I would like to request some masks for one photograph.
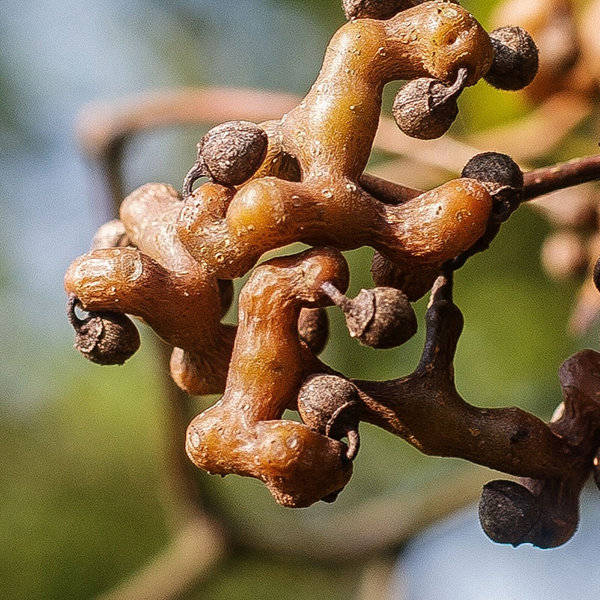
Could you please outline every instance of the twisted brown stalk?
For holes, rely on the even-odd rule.
[[[398,125],[424,138],[443,133],[456,115],[456,96],[483,77],[512,89],[534,73],[538,53],[525,31],[507,27],[488,35],[468,12],[452,2],[400,3],[390,18],[378,2],[346,3],[347,14],[353,17],[331,40],[318,79],[305,98],[279,121],[227,123],[210,130],[198,145],[198,159],[184,180],[183,196],[169,186],[149,183],[126,198],[120,210],[125,237],[75,260],[65,278],[65,288],[86,310],[127,313],[141,317],[174,348],[171,361],[172,376],[182,388],[195,393],[224,391],[221,401],[191,421],[185,444],[192,462],[213,474],[235,473],[262,479],[280,505],[305,507],[319,500],[333,500],[349,479],[359,444],[358,423],[361,418],[393,432],[427,454],[458,457],[529,479],[520,484],[496,481],[485,487],[479,511],[485,531],[494,539],[518,544],[527,540],[541,546],[558,545],[570,537],[577,523],[577,497],[591,469],[599,443],[600,412],[596,400],[600,354],[585,350],[566,361],[560,375],[565,394],[564,415],[550,426],[518,408],[480,410],[464,402],[454,387],[453,357],[462,328],[462,315],[451,299],[451,274],[473,254],[486,249],[505,221],[524,199],[597,177],[598,162],[595,157],[526,175],[505,155],[489,153],[471,158],[460,177],[423,193],[364,175],[379,119],[383,86],[393,79],[410,79],[397,99]],[[351,334],[376,347],[405,342],[415,331],[415,319],[408,302],[425,294],[436,280],[427,319],[427,339],[420,364],[412,375],[388,382],[347,381],[320,362],[298,333],[302,309],[337,304],[345,311]],[[340,251],[368,245],[376,249],[375,282],[403,290],[377,288],[350,301],[343,296],[349,275]],[[299,241],[316,246],[296,256],[271,260],[256,269],[241,292],[238,329],[220,323],[231,299],[229,280],[248,273],[265,252]],[[282,419],[285,408],[298,408],[304,424]],[[312,322],[301,327],[317,335],[323,328]],[[201,175],[210,179],[194,191],[192,186]],[[512,42],[523,44],[524,63]]]

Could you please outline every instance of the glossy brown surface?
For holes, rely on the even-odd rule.
[[[317,250],[309,250],[295,257],[272,260],[256,269],[241,293],[238,332],[233,352],[225,393],[219,402],[193,420],[188,429],[186,445],[188,454],[195,464],[211,473],[222,474],[234,473],[258,478],[263,481],[280,504],[296,507],[307,506],[343,489],[351,474],[351,462],[345,458],[346,446],[342,443],[310,429],[305,425],[281,419],[285,409],[294,402],[303,379],[314,370],[323,368],[298,337],[297,324],[301,307],[328,305],[329,299],[321,289],[322,282],[330,282],[345,290],[348,276],[347,265],[338,250],[324,248]]]

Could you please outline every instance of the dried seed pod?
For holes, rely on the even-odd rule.
[[[494,541],[500,543],[508,543],[516,546],[529,541],[528,536],[541,517],[541,511],[538,500],[529,489],[515,482],[506,480],[495,480],[485,485],[482,494],[478,507],[480,523],[485,533]]]
[[[357,338],[363,344],[374,348],[383,349],[400,346],[410,339],[417,331],[417,320],[413,309],[407,297],[402,291],[389,287],[379,287],[368,290],[362,290],[353,300],[340,293],[331,283],[327,282],[323,286],[323,290],[344,313],[350,335]]]
[[[231,121],[219,125],[209,130],[197,145],[198,159],[186,176],[183,185],[183,196],[191,196],[193,183],[199,178],[204,176],[219,184],[230,186],[240,185],[249,179],[258,169],[266,156],[268,144],[268,137],[264,130],[256,124],[246,121]]]
[[[119,219],[114,219],[101,226],[93,237],[91,249],[118,247],[125,247],[131,245],[124,223]]]
[[[449,86],[438,80],[429,78],[421,78],[412,80],[400,89],[393,104],[392,111],[395,120],[399,128],[408,136],[420,139],[433,139],[441,137],[450,127],[458,114],[457,98],[463,90],[467,75],[467,69],[460,68],[455,83]]]
[[[329,320],[325,309],[320,308],[303,308],[300,314],[298,325],[298,331],[301,340],[305,342],[311,351],[315,354],[319,354],[324,348],[327,342],[329,335]]]
[[[137,329],[130,319],[123,314],[106,311],[98,312],[90,312],[86,318],[79,318],[75,310],[81,305],[79,299],[74,295],[70,295],[67,304],[67,316],[75,331],[76,335],[74,347],[88,359],[95,363],[103,365],[121,365],[136,352],[140,345],[140,337]]]
[[[358,429],[362,404],[356,387],[350,382],[338,376],[319,374],[306,379],[301,388],[298,397],[298,411],[304,423],[317,432],[337,440],[348,438],[348,449],[345,456],[352,461],[358,453],[360,442]]]
[[[528,33],[520,27],[514,26],[507,26],[495,30],[490,33],[490,37],[494,50],[494,56],[492,64],[484,79],[490,84],[498,89],[514,91],[522,89],[531,83],[537,74],[539,65],[538,50],[536,44]]]
[[[461,177],[475,179],[484,185],[493,200],[490,222],[495,223],[505,222],[520,204],[523,198],[523,174],[520,168],[513,159],[504,154],[493,152],[485,152],[475,156],[467,162],[461,173]]]

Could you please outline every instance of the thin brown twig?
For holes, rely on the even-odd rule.
[[[530,171],[524,173],[524,200],[530,200],[557,190],[600,179],[600,154],[575,159]]]

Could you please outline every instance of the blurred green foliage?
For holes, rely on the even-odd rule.
[[[173,498],[168,492],[165,474],[166,421],[162,383],[149,335],[145,335],[143,350],[122,368],[102,368],[89,364],[70,349],[68,329],[41,331],[14,303],[19,277],[8,268],[13,250],[4,245],[0,272],[0,304],[3,328],[0,421],[0,597],[6,600],[93,598],[136,570],[164,546],[169,537]],[[555,286],[540,272],[538,250],[548,228],[538,215],[524,208],[509,221],[490,251],[473,259],[457,277],[456,300],[466,316],[466,328],[459,346],[456,367],[459,390],[474,404],[488,406],[518,405],[547,417],[561,399],[556,373],[559,363],[580,345],[563,333],[575,285]],[[276,536],[305,535],[335,512],[343,512],[381,495],[401,498],[423,482],[453,471],[460,462],[424,457],[403,442],[371,427],[363,427],[363,443],[351,482],[335,504],[294,512],[277,507],[260,483],[231,476],[224,480],[201,476],[209,502],[242,539],[266,531]],[[223,562],[202,589],[188,598],[288,600],[352,598],[356,592],[360,574],[353,565],[333,565],[242,551]],[[393,378],[409,372],[416,365],[423,340],[423,331],[401,349],[376,352],[358,345],[346,332],[339,311],[329,309],[334,332],[323,359],[352,377],[379,379]],[[171,66],[179,84],[212,83],[211,78],[195,70],[184,50],[196,36],[201,37],[210,26],[184,2],[170,4],[156,0],[146,4],[160,7],[167,16],[164,30],[154,31],[152,42]],[[526,111],[518,96],[498,92],[482,84],[464,94],[459,131],[468,132],[510,120]],[[337,0],[273,0],[263,3],[265,12],[285,4],[314,15],[315,37],[319,44],[344,20]],[[352,266],[352,293],[369,284],[370,250],[347,253]],[[177,181],[190,158],[191,134],[186,135],[185,148],[175,145],[168,159],[172,180]],[[18,107],[12,102],[8,111],[0,107],[1,131],[18,129]],[[463,2],[485,23],[493,2]],[[281,83],[281,88],[299,91],[292,75]],[[133,152],[143,156],[145,145],[139,142]],[[416,306],[422,323],[425,299]],[[145,172],[146,180],[156,180],[156,172]],[[206,64],[210,62],[210,49],[204,48]],[[309,56],[322,55],[324,45]],[[307,69],[317,74],[316,62]],[[171,36],[181,33],[179,44]]]

